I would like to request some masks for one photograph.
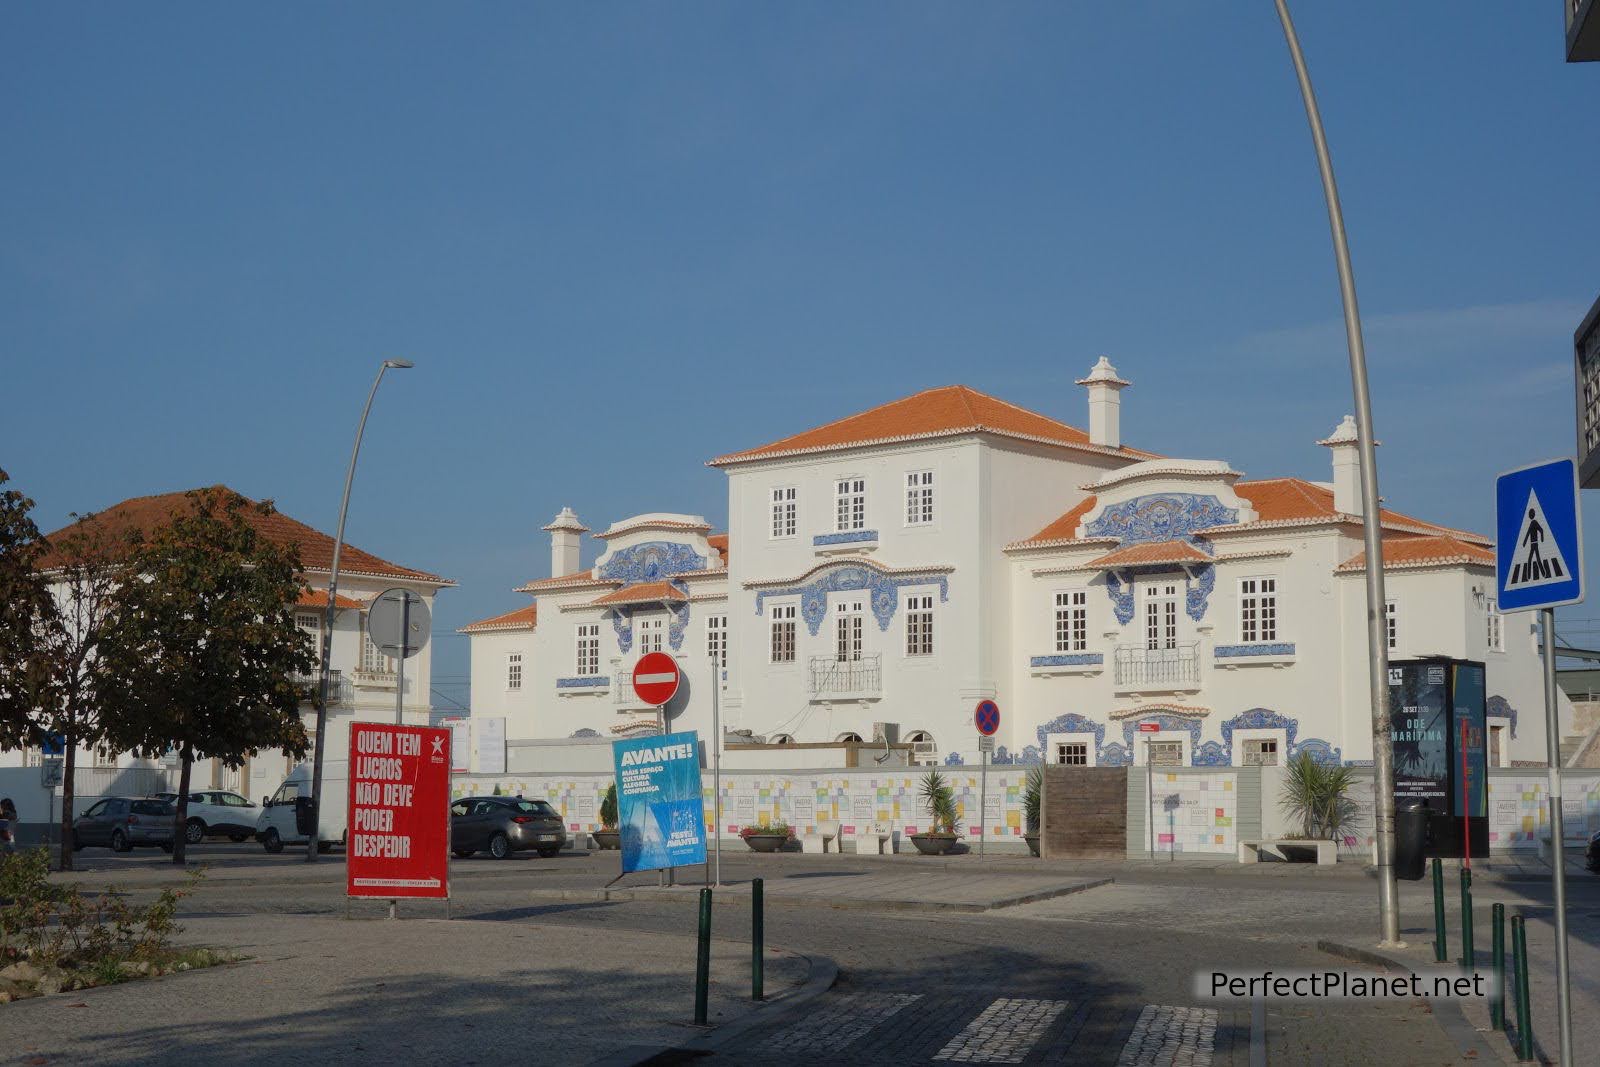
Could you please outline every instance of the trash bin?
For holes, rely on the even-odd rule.
[[[1429,810],[1421,800],[1408,799],[1397,802],[1395,816],[1395,854],[1394,858],[1395,874],[1398,879],[1419,880],[1424,877],[1426,844]]]
[[[295,798],[295,813],[296,831],[299,836],[309,837],[312,827],[312,797],[304,795]]]

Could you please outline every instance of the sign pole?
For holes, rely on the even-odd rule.
[[[1561,775],[1558,700],[1555,676],[1555,621],[1553,608],[1546,608],[1541,611],[1543,627],[1544,688],[1549,776],[1550,827],[1552,836],[1553,874],[1558,994],[1559,1063],[1564,1067],[1572,1065],[1572,1042],[1570,970],[1568,943],[1562,787]]]
[[[713,762],[714,791],[713,806],[714,825],[712,842],[713,846],[714,879],[716,887],[721,888],[720,867],[722,826],[720,783],[720,753],[723,737],[720,725],[720,665],[716,654],[711,657],[712,674]]]
[[[980,845],[979,849],[980,857],[984,857],[989,828],[986,823],[987,770],[989,761],[989,756],[987,748],[982,743],[984,739],[980,738],[981,765],[980,780],[979,835]]]
[[[1146,736],[1146,758],[1147,802],[1145,816],[1148,826],[1148,860],[1153,863],[1154,855],[1155,834],[1153,808],[1153,755],[1152,738]]]
[[[1463,859],[1464,869],[1470,872],[1471,868],[1470,841],[1470,792],[1468,780],[1468,750],[1469,722],[1464,718],[1461,725],[1461,760]]]
[[[401,604],[400,646],[397,651],[398,658],[397,665],[395,726],[403,726],[404,668],[405,660],[408,654],[410,597],[408,593],[402,595]]]

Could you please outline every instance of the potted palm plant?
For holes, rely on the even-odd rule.
[[[942,855],[950,852],[960,840],[958,829],[958,811],[952,786],[939,770],[931,770],[923,777],[919,794],[930,820],[930,827],[926,832],[910,835],[914,845],[923,855]]]
[[[592,833],[597,848],[601,850],[616,850],[620,848],[620,833],[618,829],[618,806],[615,782],[611,782],[600,804],[599,813],[602,829]]]
[[[1041,766],[1034,766],[1028,770],[1025,782],[1023,797],[1025,828],[1025,840],[1033,856],[1040,856],[1040,816],[1043,782],[1043,770]]]
[[[781,822],[760,826],[745,826],[738,832],[741,838],[754,852],[780,852],[794,837],[794,831],[788,824]]]

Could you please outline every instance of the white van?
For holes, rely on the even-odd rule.
[[[308,761],[293,768],[274,794],[263,799],[262,810],[256,822],[256,837],[269,853],[281,852],[285,844],[302,844],[306,842],[309,825],[313,769]],[[322,779],[323,801],[319,811],[319,851],[326,852],[345,841],[348,789],[348,760],[324,762]]]

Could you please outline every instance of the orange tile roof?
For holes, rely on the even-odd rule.
[[[1298,478],[1277,478],[1254,481],[1240,481],[1233,486],[1237,495],[1248,500],[1262,523],[1315,519],[1334,519],[1341,514],[1334,508],[1334,495],[1332,489]],[[1419,532],[1435,531],[1474,543],[1489,544],[1489,539],[1468,531],[1456,530],[1410,516],[1384,507],[1380,512],[1385,527],[1414,527]]]
[[[132,533],[146,534],[193,509],[187,492],[175,492],[127,499],[95,514],[89,524],[114,539]],[[302,565],[306,570],[327,571],[331,566],[333,538],[280,512],[263,515],[251,508],[243,510],[244,517],[264,538],[278,545],[293,544],[298,545]],[[345,542],[341,552],[341,573],[409,579],[442,586],[454,586],[454,582],[433,574],[394,564]],[[222,500],[237,498],[253,504],[252,500],[224,486],[218,485],[194,491]],[[52,537],[70,534],[75,525],[53,533]],[[53,564],[48,554],[40,563],[47,570]]]
[[[725,533],[709,535],[706,539],[710,547],[717,550],[721,556],[724,566],[728,563],[730,556],[729,535]]]
[[[1117,550],[1090,562],[1087,566],[1105,568],[1125,566],[1179,563],[1211,563],[1213,558],[1185,541],[1170,540],[1168,541],[1141,543]]]
[[[535,628],[537,619],[537,604],[531,604],[506,613],[477,621],[460,628],[457,632],[469,634],[481,632]]]
[[[301,591],[296,602],[296,607],[310,607],[326,609],[328,601],[328,595],[326,590],[312,590],[308,588]],[[362,603],[356,600],[338,594],[335,598],[335,608],[341,610],[362,607]]]
[[[1472,564],[1491,567],[1495,565],[1495,555],[1492,549],[1448,536],[1393,536],[1384,538],[1382,545],[1384,569]],[[1366,554],[1363,550],[1340,565],[1337,570],[1341,572],[1365,571],[1366,567]]]
[[[1071,540],[1077,538],[1077,529],[1083,518],[1096,504],[1097,497],[1090,495],[1037,533],[1018,545],[1027,545],[1042,542],[1052,542],[1060,540]]]
[[[710,465],[718,466],[788,455],[880,443],[979,432],[999,434],[1136,459],[1152,458],[1155,454],[1127,448],[1111,449],[1091,444],[1087,432],[964,386],[949,386],[930,389],[753,449],[726,454],[710,461]]]
[[[569,574],[530,581],[518,587],[514,591],[525,592],[555,591],[570,588],[580,588],[591,585],[614,585],[618,583],[594,578],[592,568]]]
[[[591,606],[610,606],[668,601],[680,602],[687,600],[687,596],[668,582],[641,583],[607,593],[593,601]]]

